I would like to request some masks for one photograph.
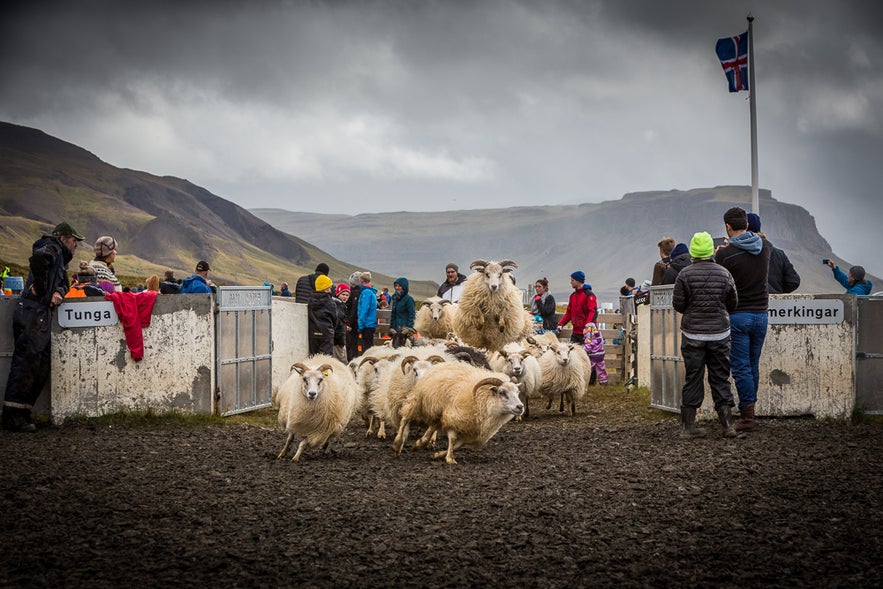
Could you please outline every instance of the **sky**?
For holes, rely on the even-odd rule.
[[[883,249],[878,242],[883,211],[883,3],[872,0],[731,1],[683,0],[458,0],[127,2],[104,0],[52,2],[10,0],[0,10],[0,120],[33,127],[87,149],[111,165],[184,178],[246,208],[273,207],[296,211],[351,214],[399,211],[436,211],[615,200],[630,192],[751,184],[749,93],[729,93],[714,47],[717,39],[747,31],[747,14],[754,14],[759,185],[778,200],[806,207],[838,256],[883,276]]]

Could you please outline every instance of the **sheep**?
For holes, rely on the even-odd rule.
[[[509,381],[506,375],[489,371],[463,363],[444,363],[431,369],[417,383],[402,408],[402,420],[392,448],[395,453],[400,454],[408,437],[411,422],[419,419],[430,425],[422,438],[414,445],[415,449],[422,447],[436,431],[445,432],[448,438],[448,446],[446,450],[435,452],[433,458],[445,457],[447,464],[455,464],[454,451],[464,445],[476,448],[482,448],[506,422],[523,413],[524,407],[519,398],[520,386]]]
[[[529,418],[529,399],[538,395],[542,381],[542,370],[538,361],[529,351],[516,344],[508,344],[502,351],[493,353],[488,357],[491,367],[494,371],[504,373],[510,376],[514,382],[520,383],[522,387],[520,397],[524,405],[523,418]],[[520,422],[521,415],[515,419]]]
[[[367,424],[366,437],[374,434],[374,422],[376,418],[379,423],[378,438],[385,439],[385,425],[382,416],[382,411],[378,412],[371,402],[383,378],[383,374],[392,369],[400,354],[394,354],[379,358],[369,355],[363,356],[356,366],[356,381],[362,393],[363,405],[363,416]]]
[[[521,292],[507,275],[518,265],[509,260],[497,261],[474,260],[470,266],[473,272],[465,283],[453,324],[455,334],[468,345],[493,351],[499,351],[506,344],[521,339],[525,334],[525,321],[527,316],[524,310]]]
[[[459,345],[455,343],[450,343],[446,345],[446,353],[460,361],[468,363],[481,368],[490,369],[486,355],[481,351],[472,347]]]
[[[399,427],[401,416],[401,408],[414,386],[425,373],[436,364],[445,362],[449,359],[435,352],[421,358],[416,355],[410,355],[395,364],[395,368],[384,373],[379,385],[368,402],[381,419],[381,428],[385,421],[389,421],[395,428]],[[377,437],[381,437],[379,432]]]
[[[280,389],[280,411],[278,417],[279,423],[287,434],[286,443],[276,459],[283,459],[296,433],[303,437],[291,461],[298,461],[305,447],[326,449],[331,439],[342,432],[359,408],[361,401],[356,383],[349,368],[330,356],[318,354],[308,359],[308,364],[296,363],[292,366],[290,375]]]
[[[548,399],[546,409],[550,408],[555,396],[560,395],[559,411],[563,412],[565,400],[569,401],[569,415],[574,416],[576,402],[585,396],[590,366],[588,359],[581,346],[577,346],[572,343],[558,343],[547,350],[539,359],[542,375],[541,394]]]
[[[457,305],[448,300],[435,296],[424,301],[415,317],[415,328],[422,338],[445,338],[453,331],[452,324],[452,320]]]

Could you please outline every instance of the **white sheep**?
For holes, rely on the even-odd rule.
[[[585,397],[590,369],[590,364],[586,355],[581,346],[577,346],[572,343],[558,343],[547,350],[539,359],[542,375],[541,394],[547,398],[547,409],[549,409],[555,397],[560,395],[559,411],[564,411],[564,403],[568,401],[569,415],[574,415],[577,401]]]
[[[419,420],[428,424],[427,431],[414,446],[415,450],[425,445],[436,431],[444,432],[448,438],[448,449],[433,453],[433,459],[445,456],[447,464],[456,464],[453,452],[464,445],[476,448],[482,448],[505,423],[523,412],[524,408],[519,398],[519,385],[509,381],[507,375],[492,372],[463,363],[449,362],[434,367],[418,381],[402,408],[402,420],[392,448],[397,454],[401,453],[408,436],[411,421]]]
[[[296,363],[292,366],[289,377],[280,389],[280,411],[277,419],[287,435],[285,444],[277,459],[283,458],[296,434],[303,437],[291,461],[298,461],[305,447],[314,448],[320,446],[326,450],[331,439],[342,432],[359,408],[360,397],[357,385],[350,369],[342,363],[328,355],[315,355],[307,360],[308,364]]]
[[[356,367],[355,378],[362,394],[363,404],[363,416],[367,424],[366,436],[371,436],[374,432],[374,422],[378,420],[378,438],[385,439],[385,427],[382,411],[378,411],[372,400],[376,395],[384,374],[393,369],[400,354],[385,355],[379,358],[370,355],[362,356]]]
[[[525,323],[527,316],[522,301],[522,293],[507,275],[518,266],[510,260],[494,261],[476,260],[469,266],[473,271],[465,283],[453,324],[455,334],[468,345],[493,351],[501,350],[506,344],[520,339],[526,335]]]
[[[513,381],[522,385],[520,397],[524,405],[523,418],[529,417],[529,399],[538,396],[542,382],[542,370],[538,360],[526,349],[517,344],[508,344],[502,351],[489,354],[488,360],[493,370],[509,375]],[[520,421],[521,415],[515,419]]]
[[[409,355],[394,365],[393,369],[386,371],[382,376],[381,382],[369,401],[373,410],[381,417],[381,424],[388,420],[397,430],[401,419],[401,409],[411,391],[420,378],[425,374],[435,365],[450,360],[444,353],[439,353],[439,349],[430,349],[426,352],[419,348],[414,350],[417,355]]]
[[[424,301],[416,315],[414,325],[421,338],[446,338],[453,330],[452,321],[457,305],[446,299],[435,296]]]

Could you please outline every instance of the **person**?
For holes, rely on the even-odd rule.
[[[846,289],[845,294],[868,295],[872,292],[872,282],[865,279],[866,275],[865,269],[861,266],[852,266],[846,275],[831,259],[826,259],[825,263],[832,269],[834,278]]]
[[[97,277],[94,269],[89,262],[79,262],[79,267],[77,273],[73,276],[73,280],[67,293],[64,298],[81,298],[91,296],[102,296],[106,293],[98,286]]]
[[[299,303],[308,304],[315,292],[314,287],[316,278],[320,275],[328,276],[330,271],[328,264],[322,262],[317,265],[313,274],[302,276],[298,278],[295,288],[295,300]]]
[[[536,280],[535,287],[536,294],[532,303],[530,311],[534,316],[539,316],[542,321],[542,330],[557,333],[556,312],[557,312],[556,301],[549,291],[548,281],[546,277]]]
[[[445,280],[439,287],[437,291],[437,297],[451,301],[453,304],[458,302],[464,288],[463,283],[466,281],[467,277],[459,272],[459,268],[455,263],[451,262],[446,267],[445,272],[446,276]]]
[[[346,336],[347,358],[349,362],[359,355],[358,305],[361,290],[360,281],[361,271],[355,271],[349,276],[348,281],[350,292],[349,298],[346,302],[347,307]]]
[[[670,263],[671,252],[675,246],[675,240],[670,237],[663,237],[658,243],[660,260],[654,265],[651,282],[651,286],[661,285],[663,276]]]
[[[173,270],[165,270],[163,281],[160,285],[160,294],[178,294],[180,291],[180,284],[175,279]]]
[[[113,265],[117,252],[117,241],[111,236],[102,236],[97,239],[94,245],[94,259],[90,263],[96,273],[98,282],[106,281],[114,284],[114,290],[118,292],[122,291],[122,285],[115,275],[115,271]]]
[[[394,292],[392,299],[389,328],[393,347],[398,348],[405,344],[409,337],[415,333],[414,324],[416,310],[414,299],[409,293],[409,281],[403,277],[398,277],[394,283]]]
[[[692,259],[687,244],[683,243],[678,243],[671,251],[669,264],[663,275],[660,285],[670,285],[674,284],[677,276],[681,270],[692,263]]]
[[[333,299],[337,313],[338,323],[335,330],[333,353],[334,358],[345,364],[349,361],[346,344],[347,340],[348,319],[347,316],[348,311],[346,304],[350,296],[350,287],[345,283],[341,283],[336,286]]]
[[[791,293],[799,287],[801,279],[785,252],[770,242],[771,251],[768,275],[768,286],[770,294]],[[748,223],[748,229],[761,237],[766,238],[765,234],[761,232],[761,218],[755,213],[747,213]]]
[[[339,331],[336,303],[332,299],[331,292],[333,284],[332,280],[326,274],[318,274],[314,286],[314,293],[308,304],[309,355],[319,354],[334,355],[334,345],[335,337]]]
[[[383,287],[380,294],[380,298],[381,298],[386,302],[387,306],[391,305],[391,295],[390,295],[387,287]]]
[[[732,411],[734,404],[730,381],[730,313],[736,309],[738,298],[735,281],[727,269],[714,262],[714,242],[709,232],[698,232],[692,237],[689,248],[692,263],[677,274],[672,296],[672,307],[681,314],[681,351],[684,362],[685,376],[682,391],[681,412],[682,438],[704,437],[705,431],[695,425],[696,412],[703,402],[705,373],[707,368],[709,388],[725,437],[737,436]]]
[[[598,384],[603,386],[608,384],[608,376],[606,370],[605,356],[603,335],[594,322],[590,322],[586,326],[584,331],[586,334],[584,349],[588,356],[591,364],[591,368],[596,376]]]
[[[570,275],[572,287],[574,291],[570,296],[565,314],[557,324],[558,329],[562,329],[568,322],[572,323],[573,328],[570,341],[582,345],[584,341],[584,329],[587,324],[595,321],[597,313],[597,300],[590,285],[585,284],[585,272],[578,270]]]
[[[210,269],[208,262],[202,260],[197,263],[194,274],[184,280],[180,288],[179,293],[184,294],[211,293],[212,291],[208,282],[208,273]]]
[[[759,363],[768,324],[768,277],[771,248],[769,242],[747,229],[747,212],[739,207],[732,207],[725,212],[723,218],[729,243],[718,248],[715,254],[715,261],[730,271],[736,285],[738,300],[735,310],[730,313],[730,359],[731,371],[739,399],[740,417],[735,426],[737,431],[753,430],[756,426],[755,407],[759,382]]]
[[[627,293],[623,296],[632,296],[638,293],[639,289],[636,285],[636,280],[632,277],[625,278],[624,287],[620,289],[621,295],[623,292]]]
[[[287,282],[283,281],[281,284],[280,292],[280,296],[285,297],[290,297],[293,295],[292,294],[289,288],[289,284]]]
[[[29,267],[27,279],[13,313],[13,327],[14,349],[5,391],[2,416],[2,429],[13,432],[36,432],[31,413],[33,406],[50,376],[50,356],[52,309],[62,303],[70,287],[66,267],[73,258],[79,243],[85,239],[68,222],[62,222],[55,226],[51,235],[44,235],[32,244],[32,254],[28,261]]]
[[[360,289],[357,318],[358,331],[361,337],[361,349],[363,353],[373,346],[375,332],[377,325],[377,292],[375,287],[371,284],[372,280],[370,272],[362,272],[359,277],[360,285]]]
[[[145,287],[145,291],[151,291],[159,293],[159,285],[160,283],[158,275],[152,275],[146,280]]]

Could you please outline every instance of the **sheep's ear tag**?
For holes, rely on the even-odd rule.
[[[330,372],[331,371],[327,369],[323,371],[323,375],[327,377],[329,374]]]

